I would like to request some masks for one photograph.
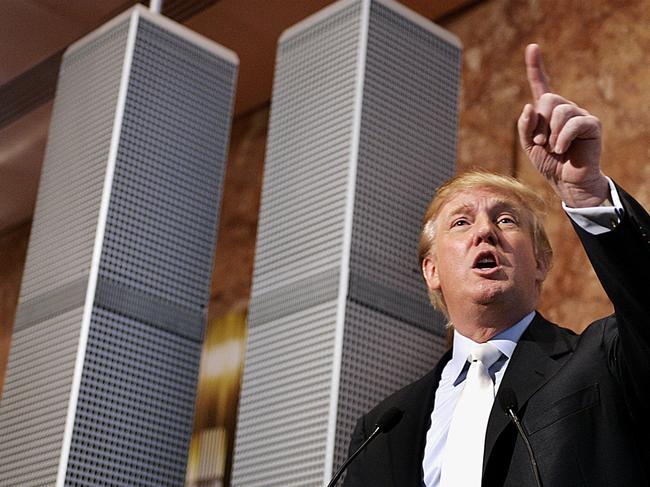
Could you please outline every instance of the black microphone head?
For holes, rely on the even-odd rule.
[[[502,408],[506,413],[510,410],[517,411],[517,401],[516,396],[513,389],[508,387],[504,387],[499,389],[497,396],[498,396],[499,402]]]
[[[381,433],[387,433],[395,426],[399,423],[403,416],[403,411],[395,407],[391,407],[383,413],[376,423],[374,428],[378,428]]]

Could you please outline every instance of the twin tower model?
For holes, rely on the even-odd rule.
[[[0,406],[0,486],[183,486],[207,307],[238,64],[235,54],[138,5],[70,47],[63,58]],[[249,320],[248,343],[231,484],[244,487],[322,485],[342,461],[355,417],[382,397],[425,371],[445,348],[440,318],[431,311],[418,273],[416,251],[420,219],[433,190],[454,171],[461,50],[456,38],[390,0],[341,0],[283,33],[278,49]]]

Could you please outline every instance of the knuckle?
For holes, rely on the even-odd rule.
[[[592,126],[593,128],[600,129],[601,127],[601,122],[599,118],[594,116],[590,114],[581,117],[582,121],[583,124]]]
[[[543,107],[548,106],[552,106],[552,102],[555,95],[551,93],[545,93],[540,96],[538,100],[538,104]]]
[[[570,117],[573,112],[573,106],[566,104],[560,104],[555,107],[553,111],[552,124],[558,125],[560,124]]]

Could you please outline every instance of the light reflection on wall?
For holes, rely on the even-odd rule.
[[[186,481],[186,487],[220,487],[229,485],[237,411],[246,340],[246,315],[244,310],[229,313],[208,323],[201,360],[194,425],[189,454]]]

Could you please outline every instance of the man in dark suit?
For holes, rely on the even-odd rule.
[[[535,310],[552,255],[539,215],[539,197],[514,179],[483,173],[461,174],[439,189],[426,214],[421,237],[421,266],[434,306],[444,311],[454,327],[454,345],[428,375],[389,397],[358,421],[350,446],[352,452],[367,438],[381,414],[392,406],[404,411],[402,419],[392,431],[379,437],[350,465],[344,486],[470,487],[535,486],[537,474],[545,487],[606,486],[647,486],[650,469],[649,404],[645,393],[650,387],[650,217],[640,205],[600,171],[601,127],[597,117],[549,90],[537,45],[529,45],[526,51],[526,67],[534,102],[525,106],[518,122],[519,140],[531,161],[559,195],[616,313],[593,323],[579,336],[547,321]],[[538,465],[538,474],[531,466],[527,446],[504,410],[511,405],[526,431]]]

